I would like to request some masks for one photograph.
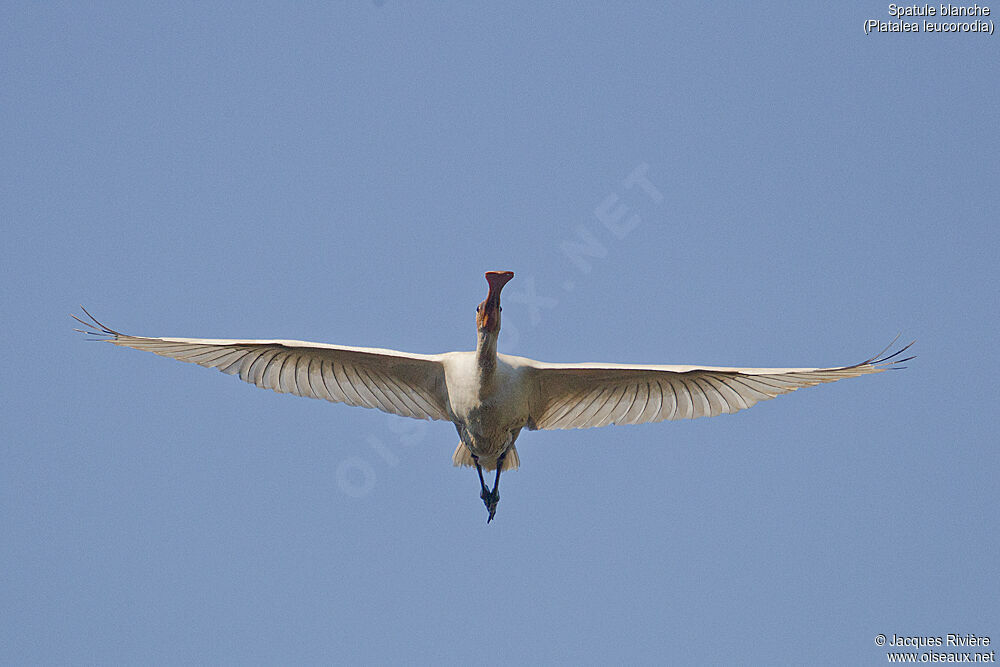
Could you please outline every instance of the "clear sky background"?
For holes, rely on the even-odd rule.
[[[405,3],[1,3],[0,10],[0,193],[5,356],[0,450],[0,663],[65,663],[514,662],[885,663],[874,636],[976,633],[1000,643],[997,400],[1000,36],[863,33],[866,18],[888,20],[887,3],[819,4]],[[67,315],[81,303],[114,328],[141,335],[302,339],[431,353],[474,348],[474,314],[489,269],[511,269],[499,350],[545,360],[767,366],[842,366],[874,355],[900,331],[918,356],[907,369],[799,391],[733,416],[586,431],[524,432],[518,444],[523,468],[503,477],[497,519],[488,526],[474,470],[452,468],[454,427],[266,392],[210,370],[84,340]],[[597,211],[628,207],[621,227],[602,226]],[[625,185],[638,168],[649,186]]]

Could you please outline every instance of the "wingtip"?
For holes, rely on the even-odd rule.
[[[75,329],[74,330],[88,335],[97,336],[96,340],[115,340],[123,334],[105,325],[94,317],[86,308],[80,305],[81,309],[90,321],[86,321],[75,314],[69,314],[72,318],[85,327],[85,330]]]
[[[898,365],[915,358],[918,355],[912,355],[905,358],[892,360],[902,354],[912,347],[917,341],[915,339],[908,344],[895,351],[890,354],[886,355],[902,334],[897,334],[893,341],[878,354],[865,361],[862,365],[868,365],[885,369],[900,369],[905,367]]]

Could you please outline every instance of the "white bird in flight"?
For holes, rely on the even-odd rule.
[[[73,316],[91,334],[112,343],[216,369],[266,389],[380,410],[405,417],[453,422],[461,439],[451,458],[455,466],[476,466],[481,485],[481,497],[489,513],[487,523],[493,519],[499,499],[499,473],[520,467],[515,442],[521,430],[587,428],[618,424],[635,424],[733,413],[796,389],[896,368],[913,357],[891,361],[914,343],[884,357],[882,353],[856,365],[828,368],[740,368],[674,365],[641,365],[606,363],[549,363],[496,352],[501,317],[500,296],[502,288],[515,275],[510,271],[491,271],[484,274],[489,286],[488,297],[476,307],[477,350],[429,355],[290,340],[244,340],[127,336],[102,324],[84,309],[90,323]],[[488,489],[482,470],[496,471],[493,487]]]

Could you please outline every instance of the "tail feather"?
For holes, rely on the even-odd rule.
[[[474,467],[475,463],[469,450],[461,441],[455,450],[452,460],[454,466]],[[519,457],[515,446],[511,445],[507,452],[502,465],[501,472],[518,469],[519,465]],[[483,470],[491,471],[496,469],[496,461],[484,459],[480,458],[480,465]]]

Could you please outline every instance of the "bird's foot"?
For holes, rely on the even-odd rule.
[[[494,489],[491,493],[483,486],[480,496],[489,513],[487,523],[490,523],[494,517],[499,499],[500,498],[498,490]]]

